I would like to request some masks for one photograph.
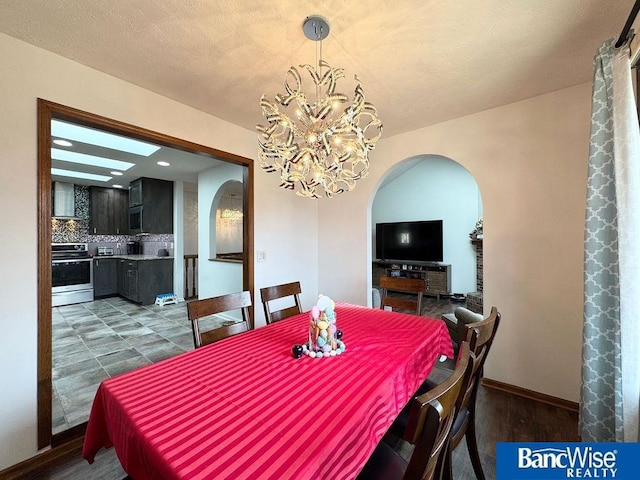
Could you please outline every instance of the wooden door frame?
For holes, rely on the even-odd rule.
[[[38,167],[37,172],[38,228],[38,247],[37,290],[38,307],[37,412],[38,449],[64,444],[84,434],[86,423],[55,435],[52,434],[52,312],[51,289],[52,280],[50,247],[52,231],[51,224],[52,201],[51,180],[51,120],[55,118],[129,137],[188,152],[208,156],[212,158],[243,166],[244,201],[243,232],[243,289],[253,293],[254,287],[253,229],[254,223],[254,161],[250,159],[122,122],[38,98]],[[253,306],[250,311],[251,318],[255,318]]]

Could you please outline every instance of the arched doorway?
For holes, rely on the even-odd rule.
[[[463,166],[451,159],[437,155],[422,155],[407,159],[397,164],[386,173],[373,197],[371,210],[372,287],[376,287],[379,276],[388,274],[392,269],[425,271],[431,265],[447,267],[436,270],[445,273],[436,277],[439,281],[446,282],[427,292],[438,299],[445,290],[447,294],[462,293],[465,297],[482,289],[482,250],[481,239],[472,240],[470,236],[482,216],[482,201],[478,185],[473,177]],[[415,254],[399,255],[403,258],[377,258],[380,251],[376,231],[376,224],[400,222],[418,222],[423,221],[442,221],[442,238],[437,240],[442,242],[442,259],[410,258]],[[478,312],[482,314],[482,304],[479,308]]]

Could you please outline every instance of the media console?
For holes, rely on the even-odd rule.
[[[373,286],[379,286],[379,279],[381,276],[402,277],[424,279],[426,285],[425,294],[435,296],[439,300],[441,295],[448,295],[451,291],[451,278],[450,271],[451,265],[431,262],[391,261],[375,260],[372,266],[372,282]]]

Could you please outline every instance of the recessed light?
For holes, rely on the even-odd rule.
[[[170,166],[170,163],[165,161],[159,161],[158,160],[157,165],[162,166]]]
[[[71,151],[52,148],[51,151],[51,158],[57,160],[95,166],[98,167],[122,170],[127,170],[135,165],[134,163],[127,162],[101,157],[73,152]]]
[[[54,142],[53,143],[60,146],[69,147],[73,145],[72,143],[66,140],[60,139],[56,139],[52,141]]]
[[[113,177],[103,175],[99,175],[82,172],[61,169],[55,168],[51,168],[51,174],[57,176],[76,178],[105,182],[110,181]]]
[[[112,171],[109,173],[115,176],[119,176],[123,175],[123,173],[119,171]]]
[[[114,188],[123,188],[123,186],[118,184],[114,184],[113,187]]]
[[[144,156],[148,156],[156,152],[160,147],[152,144],[89,128],[64,122],[57,120],[51,120],[51,135],[76,141],[122,151]]]

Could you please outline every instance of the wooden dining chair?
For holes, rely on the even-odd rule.
[[[251,299],[251,295],[249,291],[234,293],[210,298],[191,301],[187,303],[188,317],[191,322],[192,326],[195,348],[197,348],[246,331],[253,327],[249,313],[249,308],[252,304]],[[237,309],[241,310],[243,320],[239,322],[229,325],[202,332],[199,323],[203,318],[220,313]]]
[[[416,315],[421,316],[422,300],[426,285],[424,280],[416,278],[396,277],[381,276],[379,282],[381,289],[381,303],[380,308],[390,307],[393,309],[401,309],[410,311],[414,311]],[[404,297],[388,296],[389,291],[405,294],[409,294],[413,297],[408,298]]]
[[[413,398],[406,432],[414,448],[408,463],[403,457],[384,442],[380,442],[365,466],[358,476],[356,480],[440,480],[444,472],[450,469],[447,463],[451,459],[448,455],[448,445],[455,415],[457,402],[464,388],[470,380],[472,360],[468,342],[462,342],[455,370],[447,379],[435,388],[424,394]]]
[[[476,399],[478,390],[483,374],[484,365],[498,328],[501,316],[496,307],[492,307],[489,316],[481,321],[465,325],[465,340],[469,345],[472,355],[472,372],[470,380],[459,400],[456,410],[456,417],[452,431],[449,447],[449,458],[464,436],[476,479],[481,480],[486,480],[480,459],[477,443],[475,420],[476,416]],[[404,431],[404,437],[405,441],[411,441],[411,431],[406,429],[410,426],[409,415],[409,406],[406,406],[390,429],[391,432]],[[438,385],[428,380],[418,389],[417,396],[436,389]],[[443,478],[449,480],[453,480],[452,463],[449,459]]]
[[[472,376],[467,390],[459,403],[449,448],[451,453],[458,445],[464,436],[466,440],[467,447],[476,478],[480,480],[485,480],[485,477],[478,450],[475,420],[476,416],[476,401],[478,389],[483,375],[483,368],[497,331],[500,322],[501,316],[496,307],[492,307],[489,316],[484,320],[465,326],[465,339],[469,342],[471,351],[474,356]],[[449,469],[444,478],[452,480],[453,476],[451,461],[449,464]]]
[[[301,294],[301,285],[299,281],[290,283],[267,287],[260,288],[261,298],[264,308],[266,323],[270,324],[302,312],[299,295]],[[279,309],[281,310],[271,311],[269,304],[272,301],[284,298],[287,297],[293,297],[294,305]]]

